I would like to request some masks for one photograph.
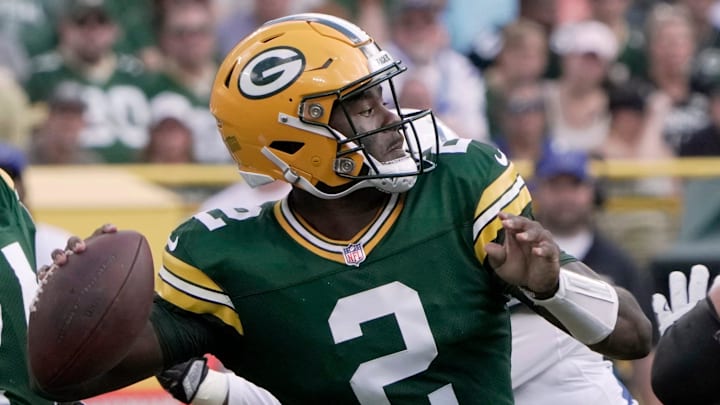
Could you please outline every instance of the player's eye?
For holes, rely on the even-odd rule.
[[[369,117],[373,114],[374,110],[374,108],[367,108],[369,109],[365,109],[359,112],[359,116],[360,115],[364,117]]]

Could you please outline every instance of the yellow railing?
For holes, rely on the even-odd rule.
[[[591,163],[591,170],[594,175],[610,179],[621,179],[644,178],[662,176],[685,178],[720,177],[720,157],[716,158],[691,158],[663,159],[644,161],[625,159],[618,159],[603,161],[598,161]],[[159,185],[170,186],[185,186],[200,185],[217,186],[226,185],[239,180],[239,176],[235,165],[226,164],[220,165],[194,165],[190,164],[172,165],[141,165],[137,164],[110,166],[131,172],[146,180]],[[526,161],[516,161],[515,164],[522,175],[529,178],[532,174],[532,166]],[[53,170],[55,168],[37,167],[38,170]]]
[[[38,219],[62,227],[80,235],[86,235],[103,222],[113,222],[123,227],[137,229],[146,233],[153,244],[155,254],[161,249],[170,230],[197,208],[197,201],[187,201],[178,190],[187,187],[206,187],[212,191],[241,180],[236,167],[230,164],[217,165],[115,165],[83,166],[33,166],[29,168],[26,177],[30,206]],[[720,158],[684,158],[641,162],[626,160],[613,160],[592,163],[591,170],[595,175],[612,180],[622,180],[660,176],[679,178],[697,178],[720,177]],[[625,195],[620,197],[611,197],[607,202],[606,209],[618,211],[653,209],[676,215],[683,204],[679,197]],[[520,161],[515,163],[522,175],[529,179],[532,175],[532,166],[526,162]]]

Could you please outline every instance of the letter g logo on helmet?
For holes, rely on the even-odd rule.
[[[306,61],[304,56],[299,50],[289,47],[277,47],[265,51],[251,59],[245,66],[240,74],[238,81],[238,88],[245,97],[252,99],[259,99],[271,96],[285,89],[298,79],[304,69]]]

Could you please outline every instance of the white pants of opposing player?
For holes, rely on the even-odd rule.
[[[602,355],[594,352],[527,308],[514,309],[511,317],[512,331],[512,354],[511,358],[513,391],[516,405],[637,405],[615,376],[612,369],[612,363],[603,359]]]

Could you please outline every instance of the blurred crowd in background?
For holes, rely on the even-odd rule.
[[[495,144],[512,159],[541,164],[534,182],[538,215],[567,251],[581,259],[631,268],[625,280],[613,280],[641,296],[650,256],[673,243],[678,233],[670,217],[655,209],[636,209],[631,214],[615,213],[612,220],[598,221],[598,212],[608,195],[679,196],[687,189],[674,178],[642,178],[604,184],[587,172],[587,162],[626,159],[635,161],[694,156],[720,156],[720,1],[706,0],[228,0],[4,0],[0,2],[0,143],[0,167],[21,172],[25,165],[107,164],[122,163],[231,163],[207,104],[218,63],[236,42],[268,20],[297,12],[319,12],[336,15],[357,23],[409,68],[398,84],[400,105],[411,108],[432,108],[437,116],[461,136]],[[686,213],[679,234],[695,247],[700,239],[720,244],[720,201],[708,204],[709,189],[703,184],[686,197]],[[633,388],[641,392],[647,385],[640,381]],[[651,403],[650,393],[640,393],[647,403]],[[600,234],[598,227],[611,234],[608,239]]]
[[[462,136],[498,144],[513,158],[537,160],[547,146],[581,150],[597,157],[643,159],[720,153],[720,141],[714,130],[720,122],[720,37],[720,5],[711,0],[642,1],[622,0],[220,0],[61,0],[6,0],[0,3],[0,138],[26,151],[33,164],[160,162],[228,163],[228,158],[206,105],[217,64],[237,41],[267,20],[296,12],[322,12],[348,18],[362,26],[409,69],[400,84],[400,103],[405,107],[431,107],[440,118]],[[672,193],[674,185],[663,181],[632,185],[645,193]]]

